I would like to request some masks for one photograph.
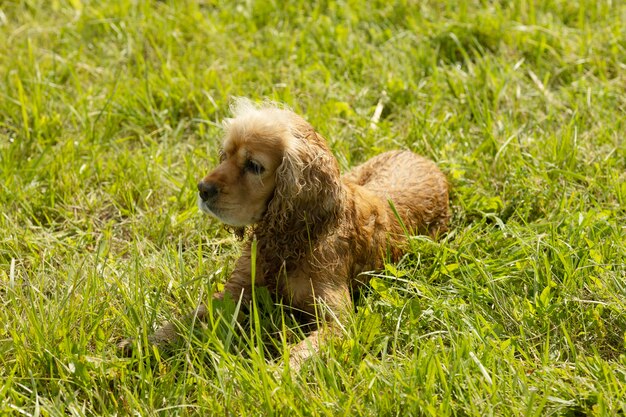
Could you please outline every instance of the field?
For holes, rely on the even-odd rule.
[[[442,416],[626,416],[626,5],[622,0],[410,1],[154,1],[17,0],[0,3],[0,409],[0,415],[53,416],[137,415]],[[237,95],[283,102],[303,115],[325,136],[344,171],[385,150],[407,148],[436,160],[451,182],[452,230],[439,240],[412,237],[410,254],[374,274],[370,287],[360,298],[342,336],[333,339],[297,373],[290,373],[282,362],[288,346],[280,334],[297,333],[290,316],[267,304],[264,315],[233,323],[233,311],[218,310],[206,328],[187,333],[180,348],[167,353],[148,346],[145,339],[153,329],[188,312],[224,283],[238,255],[239,241],[196,207],[196,183],[218,162],[222,120],[229,115],[229,100]],[[137,339],[142,349],[131,358],[122,358],[115,344],[128,335]],[[261,291],[258,302],[268,304]]]

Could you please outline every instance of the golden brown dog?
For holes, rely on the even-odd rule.
[[[291,349],[290,365],[297,368],[303,360],[317,350],[322,331],[337,320],[341,321],[351,306],[350,289],[367,281],[365,272],[382,268],[386,256],[397,260],[406,244],[407,232],[435,236],[445,231],[449,217],[447,180],[434,163],[409,151],[393,151],[378,155],[341,177],[338,164],[324,140],[309,123],[295,113],[267,104],[259,106],[241,98],[231,107],[235,118],[225,121],[225,134],[220,164],[198,184],[200,209],[230,226],[247,241],[224,291],[244,304],[250,303],[252,283],[251,276],[252,240],[256,239],[256,264],[255,285],[264,286],[282,302],[315,317],[321,317],[327,323]],[[165,344],[176,338],[176,328],[169,323],[151,336],[152,343]],[[200,320],[207,312],[202,305],[195,313]],[[401,219],[401,224],[392,208],[392,204]]]

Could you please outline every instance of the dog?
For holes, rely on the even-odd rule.
[[[435,238],[447,231],[449,217],[448,182],[434,162],[409,151],[391,151],[376,156],[342,176],[337,162],[323,137],[305,120],[293,112],[270,103],[256,104],[246,99],[236,99],[231,107],[233,118],[224,120],[225,132],[219,165],[198,183],[199,206],[202,211],[220,220],[246,242],[223,292],[214,294],[216,300],[227,295],[247,306],[252,300],[252,262],[255,258],[254,285],[266,287],[277,300],[314,318],[321,319],[321,325],[290,350],[289,365],[297,370],[304,360],[317,352],[321,341],[344,321],[352,308],[351,292],[367,282],[367,272],[383,268],[385,259],[398,260],[407,246],[409,234],[424,234]],[[158,345],[168,344],[178,337],[176,327],[170,323],[155,332],[149,340]],[[192,316],[203,321],[208,311],[203,304]]]

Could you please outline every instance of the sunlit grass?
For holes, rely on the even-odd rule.
[[[626,413],[626,117],[626,6],[618,1],[413,2],[179,2],[100,2],[25,0],[0,4],[0,398],[0,414],[15,415],[520,415],[621,415]],[[286,371],[282,361],[289,342],[300,333],[289,314],[270,304],[264,291],[257,292],[258,314],[239,324],[233,319],[238,307],[229,302],[214,306],[207,327],[187,330],[175,352],[159,352],[146,343],[147,335],[164,320],[179,320],[226,280],[239,251],[237,240],[196,209],[195,183],[217,160],[221,124],[233,95],[284,102],[306,117],[327,138],[344,171],[381,151],[406,147],[438,161],[452,184],[452,231],[437,242],[416,236],[407,257],[375,274],[344,331],[294,375]],[[129,335],[141,346],[133,358],[122,358],[114,346]],[[379,102],[385,105],[374,128],[372,117]]]

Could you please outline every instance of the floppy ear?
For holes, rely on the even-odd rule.
[[[286,245],[306,244],[336,224],[343,208],[344,192],[341,186],[340,174],[338,164],[322,137],[311,128],[303,132],[294,132],[293,141],[285,152],[282,163],[276,173],[276,186],[273,197],[268,206],[264,220],[264,231],[273,233],[275,239],[285,238]]]

